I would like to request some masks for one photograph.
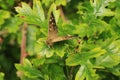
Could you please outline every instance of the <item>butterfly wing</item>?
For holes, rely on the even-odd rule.
[[[48,32],[48,36],[46,42],[48,45],[52,45],[53,43],[53,38],[54,40],[57,36],[58,38],[58,30],[55,20],[55,16],[54,18],[53,12],[51,12],[49,22]]]
[[[48,39],[52,39],[57,37],[58,35],[58,29],[56,25],[55,18],[53,14],[53,13],[52,11],[50,17],[49,22],[48,35]]]
[[[72,39],[77,37],[73,36],[69,35],[69,36],[58,37],[53,39],[52,41],[53,43],[62,41]]]
[[[53,14],[53,12],[51,12],[50,19],[49,18],[49,23],[48,36],[46,41],[47,45],[50,45],[48,46],[53,45],[53,43],[66,40],[76,38],[73,36],[69,36],[71,35],[67,36],[63,36],[63,37],[58,36],[58,29],[56,25],[55,18]]]

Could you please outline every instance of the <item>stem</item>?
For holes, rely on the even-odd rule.
[[[72,80],[73,76],[73,73],[74,67],[71,67],[70,72],[69,80]]]
[[[0,36],[8,33],[8,31],[7,30],[4,30],[0,31]]]
[[[20,64],[23,64],[23,61],[28,54],[26,52],[26,39],[27,27],[28,26],[27,23],[24,22],[23,26],[22,27],[22,36],[21,49],[20,62]],[[23,74],[21,71],[17,71],[17,76],[21,78]]]
[[[25,23],[23,24],[22,33],[22,37],[21,50],[20,63],[21,64],[23,64],[23,59],[27,56],[26,49],[26,39],[27,27],[28,26],[27,23]]]
[[[70,21],[66,18],[62,8],[62,6],[59,6],[60,11],[60,15],[64,22],[68,22]]]

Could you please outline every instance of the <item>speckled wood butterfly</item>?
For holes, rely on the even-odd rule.
[[[75,38],[75,37],[70,35],[66,36],[58,36],[58,30],[55,20],[55,16],[54,18],[53,12],[51,12],[49,22],[48,35],[47,40],[46,41],[47,45],[51,46],[52,45],[56,42],[58,42],[66,40]]]

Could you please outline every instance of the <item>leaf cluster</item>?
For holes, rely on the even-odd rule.
[[[23,65],[19,64],[15,64],[17,70],[22,72],[23,74],[24,75],[20,78],[23,80],[109,80],[116,80],[119,78],[120,74],[120,44],[119,46],[120,40],[120,8],[119,4],[120,4],[119,0],[93,0],[87,1],[89,0],[78,1],[78,3],[70,3],[74,1],[71,1],[73,0],[66,2],[66,0],[43,0],[41,1],[37,0],[33,0],[33,4],[32,8],[27,4],[23,2],[22,3],[22,7],[17,7],[15,8],[18,13],[16,19],[20,20],[17,24],[24,22],[28,22],[27,43],[27,51],[29,55],[29,56],[26,60],[25,58]],[[64,36],[68,34],[72,35],[76,35],[79,37],[78,38],[61,42],[55,43],[53,46],[49,47],[45,42],[47,37],[49,16],[51,11],[53,11],[57,24],[60,36]],[[62,5],[66,13],[65,15],[69,20],[69,22],[65,22],[60,16],[60,9],[56,10],[56,7]],[[2,22],[0,24],[4,24],[4,19],[9,17],[9,13],[5,12],[7,15],[2,18]],[[14,30],[10,28],[9,31],[13,32],[17,31],[17,28]],[[73,11],[75,12],[71,12],[69,10]],[[111,75],[113,76],[108,76]]]

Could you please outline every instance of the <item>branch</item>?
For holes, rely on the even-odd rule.
[[[22,33],[22,37],[21,50],[20,63],[21,64],[23,64],[23,60],[28,54],[26,52],[26,39],[27,27],[28,27],[27,23],[25,23],[23,24]]]
[[[8,31],[7,30],[4,30],[0,31],[0,36],[8,33]]]
[[[64,22],[68,22],[70,21],[66,18],[62,8],[62,6],[57,7],[60,9],[60,15]]]

